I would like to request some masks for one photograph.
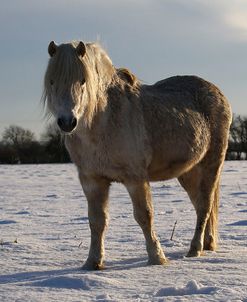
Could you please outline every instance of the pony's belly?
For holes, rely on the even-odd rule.
[[[203,143],[199,138],[196,142],[192,141],[186,141],[186,143],[180,139],[180,144],[175,144],[171,142],[168,144],[164,144],[163,148],[153,148],[152,159],[147,169],[148,175],[150,181],[158,181],[165,180],[178,177],[187,172],[194,166],[199,163],[206,153],[208,149],[208,142]]]
[[[180,160],[180,161],[169,162],[167,163],[157,161],[152,163],[151,164],[148,169],[148,176],[150,181],[161,181],[179,177],[180,176],[189,170],[190,170],[194,163],[193,162]]]

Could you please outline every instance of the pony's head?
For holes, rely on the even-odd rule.
[[[73,42],[57,46],[53,40],[48,47],[48,51],[50,58],[46,72],[44,82],[44,88],[43,99],[46,104],[47,109],[55,118],[60,129],[66,133],[72,133],[76,128],[79,120],[82,116],[85,124],[90,126],[95,111],[99,109],[102,104],[101,92],[103,89],[102,78],[106,82],[107,78],[110,79],[113,73],[113,67],[109,58],[103,50],[96,44],[91,43],[86,45],[82,42]]]

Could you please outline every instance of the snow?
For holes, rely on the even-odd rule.
[[[156,296],[179,296],[205,294],[211,294],[211,293],[216,291],[216,288],[214,287],[210,287],[204,286],[196,281],[194,280],[190,281],[189,281],[185,287],[178,287],[180,288],[173,287],[163,288],[159,290],[156,294]]]
[[[90,239],[86,200],[82,192],[75,167],[71,164],[59,165],[32,165],[0,166],[0,301],[32,302],[41,301],[105,301],[158,301],[247,301],[247,161],[225,162],[221,185],[221,197],[219,231],[219,248],[217,252],[206,252],[201,258],[186,258],[195,223],[195,212],[186,194],[175,179],[165,182],[153,183],[152,187],[155,212],[155,226],[169,263],[165,266],[148,266],[144,240],[141,230],[133,218],[131,202],[125,188],[119,184],[112,184],[110,198],[110,213],[111,219],[106,238],[106,269],[102,271],[82,271],[81,267],[87,256]],[[172,241],[170,238],[176,221],[177,221]]]

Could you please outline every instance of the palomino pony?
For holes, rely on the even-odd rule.
[[[197,220],[194,234],[188,254],[189,257],[200,255],[203,250],[215,250],[217,243],[217,227],[219,200],[219,179],[227,148],[229,129],[232,117],[230,107],[225,97],[215,85],[195,76],[176,76],[158,82],[153,85],[144,85],[127,69],[116,69],[107,54],[99,45],[94,43],[72,42],[58,46],[52,41],[48,48],[50,58],[45,76],[43,99],[49,112],[54,116],[60,128],[65,135],[65,143],[71,158],[77,167],[81,184],[88,202],[88,214],[91,232],[91,243],[88,257],[84,269],[100,269],[104,267],[104,236],[108,221],[108,195],[110,182],[122,182],[127,189],[133,203],[134,215],[145,236],[149,264],[165,264],[167,261],[153,227],[153,208],[149,182],[166,180],[176,177],[187,192],[196,210]]]

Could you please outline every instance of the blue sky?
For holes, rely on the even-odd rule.
[[[150,84],[160,79],[179,74],[196,74],[218,85],[229,100],[235,113],[247,115],[247,0],[239,0],[126,0],[122,1],[110,0],[103,1],[89,0],[44,0],[40,1],[30,0],[1,0],[0,24],[0,133],[12,123],[34,131],[38,137],[45,127],[45,123],[42,119],[42,109],[40,102],[42,92],[43,78],[48,58],[47,47],[51,39],[59,43],[77,39],[85,41],[92,41],[99,40],[109,54],[115,66],[129,67],[144,83]]]

